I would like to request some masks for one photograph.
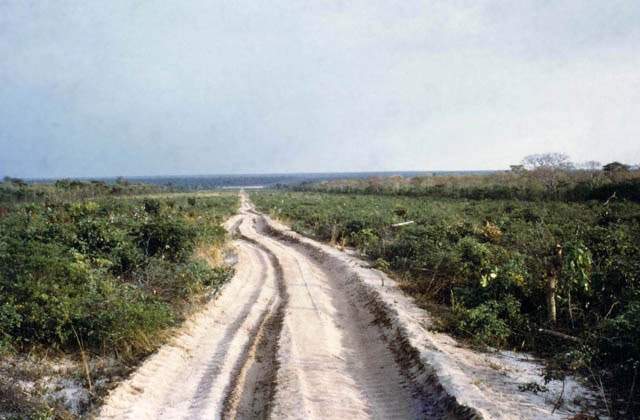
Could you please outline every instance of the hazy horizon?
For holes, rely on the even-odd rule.
[[[334,171],[328,172],[324,171],[308,172],[279,172],[257,173],[226,173],[194,174],[185,173],[183,174],[168,174],[126,175],[90,176],[54,177],[25,177],[19,178],[29,181],[68,179],[93,180],[122,178],[129,179],[160,178],[198,178],[221,177],[260,176],[270,177],[283,176],[316,175],[347,175],[378,174],[393,175],[395,174],[403,176],[407,174],[429,174],[434,173],[438,174],[461,173],[488,173],[505,171],[505,169],[473,170],[410,170],[360,171]],[[11,178],[11,175],[4,175],[0,174],[0,177],[7,176]]]
[[[81,178],[305,173],[504,170],[530,153],[565,152],[574,161],[619,161],[636,165],[640,160],[640,2],[630,0],[545,2],[530,0],[514,3],[491,1],[468,2],[359,0],[351,2],[291,2],[280,0],[268,3],[191,0],[170,4],[145,1],[0,1],[0,138],[0,174],[24,178]]]

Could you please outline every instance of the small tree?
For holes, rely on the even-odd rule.
[[[616,161],[603,165],[603,172],[608,178],[614,182],[620,182],[626,179],[630,176],[630,166]]]
[[[545,153],[543,154],[535,154],[526,156],[523,160],[523,164],[527,169],[532,170],[546,169],[555,170],[569,170],[574,168],[574,166],[570,161],[568,155],[561,153]]]
[[[510,168],[511,172],[518,174],[522,174],[526,171],[524,165],[520,164],[518,165],[510,165]]]
[[[578,169],[587,170],[585,171],[594,172],[599,171],[602,167],[602,166],[601,162],[597,161],[586,161],[577,165]]]
[[[19,178],[14,178],[9,176],[5,176],[4,178],[4,182],[13,184],[15,186],[19,187],[23,187],[27,186],[27,183],[23,180]]]
[[[530,175],[544,185],[545,188],[554,195],[558,195],[558,187],[562,179],[566,176],[565,172],[574,168],[574,164],[570,162],[568,155],[561,153],[547,153],[543,154],[537,154],[526,156],[523,160],[523,166],[528,170]]]
[[[557,312],[556,305],[558,286],[558,277],[562,267],[563,253],[563,249],[561,245],[557,244],[552,254],[545,258],[545,262],[547,267],[546,297],[548,322],[553,325],[557,320]]]
[[[590,184],[591,188],[594,188],[600,184],[604,178],[602,170],[602,165],[600,161],[588,161],[582,162],[576,165],[577,169],[581,170],[586,178],[585,178]]]
[[[562,279],[563,277],[562,291],[567,300],[568,313],[573,327],[574,319],[572,305],[572,291],[580,291],[584,293],[589,292],[591,285],[591,274],[593,262],[591,253],[584,243],[577,241],[566,244],[564,248],[564,255],[562,264]]]
[[[603,166],[603,171],[609,173],[623,172],[627,172],[630,170],[630,166],[616,161],[614,161]]]

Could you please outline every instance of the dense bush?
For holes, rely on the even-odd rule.
[[[610,396],[610,405],[620,413],[640,409],[633,401],[640,400],[640,386],[635,386],[640,363],[640,205],[616,199],[607,202],[568,203],[557,201],[474,200],[415,198],[401,196],[284,192],[259,192],[252,196],[258,208],[291,223],[293,228],[304,234],[358,248],[378,266],[396,273],[407,290],[420,298],[452,306],[448,330],[483,345],[533,350],[551,357],[573,355],[575,359],[562,365],[584,370],[597,381],[603,381]],[[576,338],[568,340],[539,332],[541,328]],[[415,223],[398,227],[391,226],[404,220]]]
[[[538,168],[538,170],[497,172],[483,175],[423,176],[409,178],[397,177],[337,180],[313,183],[305,183],[293,186],[296,191],[341,193],[348,194],[356,193],[363,194],[482,200],[488,199],[497,200],[515,199],[529,201],[552,200],[575,201],[606,200],[612,197],[640,202],[640,170],[610,173],[599,170],[573,170],[546,168]]]
[[[213,268],[204,262],[194,258],[194,249],[199,243],[220,244],[226,235],[219,226],[220,222],[235,211],[238,197],[227,195],[198,199],[197,204],[186,197],[177,196],[170,199],[101,199],[97,201],[19,204],[0,216],[0,346],[17,348],[39,344],[65,349],[75,348],[81,344],[96,349],[109,349],[126,356],[134,356],[152,350],[168,326],[173,325],[192,298],[217,289],[230,274],[227,268]]]
[[[158,256],[163,259],[166,258],[173,262],[182,262],[187,259],[192,252],[195,244],[196,230],[180,219],[174,220],[162,217],[155,217],[143,223],[135,232],[136,241],[139,248],[143,250],[145,256],[148,257]]]
[[[503,347],[508,344],[514,330],[524,322],[520,313],[520,303],[511,296],[500,301],[492,300],[487,301],[469,309],[462,305],[453,305],[454,325],[456,330],[469,336],[475,344],[497,347]]]
[[[5,177],[4,182],[0,182],[0,209],[7,206],[12,206],[18,203],[26,203],[41,202],[56,203],[74,201],[109,196],[128,196],[155,193],[166,192],[168,188],[146,184],[132,183],[120,178],[114,183],[108,183],[101,181],[60,180],[48,183],[28,183],[20,179]]]

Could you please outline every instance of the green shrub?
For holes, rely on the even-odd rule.
[[[11,347],[11,341],[13,331],[19,330],[21,324],[22,318],[18,311],[18,307],[13,299],[9,298],[0,304],[0,356]],[[0,289],[0,293],[6,293],[4,290]]]
[[[481,287],[487,287],[488,284],[497,277],[497,270],[493,265],[491,259],[491,249],[485,244],[481,243],[476,239],[472,237],[464,237],[457,243],[456,250],[460,262],[459,271],[459,275],[464,279],[465,283],[476,284]]]
[[[519,301],[511,296],[505,296],[500,301],[494,300],[489,300],[473,308],[467,308],[460,304],[453,304],[454,325],[450,326],[455,332],[463,334],[478,345],[497,347],[503,347],[516,344],[530,331],[526,320],[522,314]]]
[[[104,347],[114,349],[127,356],[132,356],[150,351],[157,343],[159,333],[174,323],[174,315],[171,307],[155,296],[131,284],[120,283],[112,279],[103,278],[86,285],[88,290],[80,298],[74,312],[71,317],[70,324],[83,339],[84,343],[92,347]],[[91,317],[86,317],[86,308],[91,308]],[[70,337],[67,341],[74,338]]]
[[[177,264],[161,258],[151,258],[145,267],[134,274],[135,280],[153,295],[159,297],[164,301],[179,305],[186,303],[188,297],[202,292],[206,289],[215,290],[230,277],[231,272],[225,267],[212,268],[204,261],[196,260]]]
[[[215,291],[231,274],[227,268],[213,269],[193,257],[194,245],[200,241],[217,245],[225,239],[224,230],[217,225],[236,210],[237,196],[222,196],[204,199],[193,209],[194,215],[189,216],[177,208],[163,207],[161,201],[130,199],[104,199],[97,201],[57,203],[31,203],[14,206],[0,220],[0,347],[20,349],[39,344],[70,350],[76,349],[79,344],[91,349],[112,349],[122,356],[135,357],[152,350],[163,336],[163,331],[180,319],[182,310],[196,295]],[[186,203],[187,198],[180,197],[177,202]]]
[[[135,235],[137,242],[139,248],[143,251],[145,256],[150,257],[157,256],[161,258],[166,258],[174,262],[183,262],[192,252],[195,245],[196,234],[195,229],[183,221],[179,219],[174,220],[167,217],[159,217],[151,219],[144,223],[136,230]]]
[[[506,321],[500,318],[501,308],[501,304],[495,301],[489,301],[471,309],[460,306],[454,306],[453,311],[455,322],[454,328],[469,337],[475,343],[479,345],[487,345],[499,347],[506,345],[511,333]]]
[[[407,216],[408,212],[407,208],[406,207],[398,206],[393,211],[395,215],[401,218],[405,218]]]
[[[145,212],[153,216],[158,216],[160,213],[161,208],[161,204],[159,200],[147,198],[148,199],[144,199],[143,204]]]
[[[632,378],[634,373],[640,371],[640,299],[629,304],[622,313],[614,318],[603,321],[595,336],[596,342],[596,352],[595,356],[599,364],[612,367],[611,375],[618,378],[622,387],[625,387],[624,378]],[[633,384],[627,383],[626,386],[630,386]]]
[[[350,242],[366,254],[377,247],[379,240],[379,238],[374,230],[369,228],[365,228],[357,232],[351,234],[350,238]]]

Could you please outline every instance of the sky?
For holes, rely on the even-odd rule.
[[[0,0],[0,174],[27,178],[294,172],[503,169],[532,153],[561,152],[576,160],[640,162],[640,0],[521,0],[515,1],[307,0],[184,0],[168,1],[134,0]]]

